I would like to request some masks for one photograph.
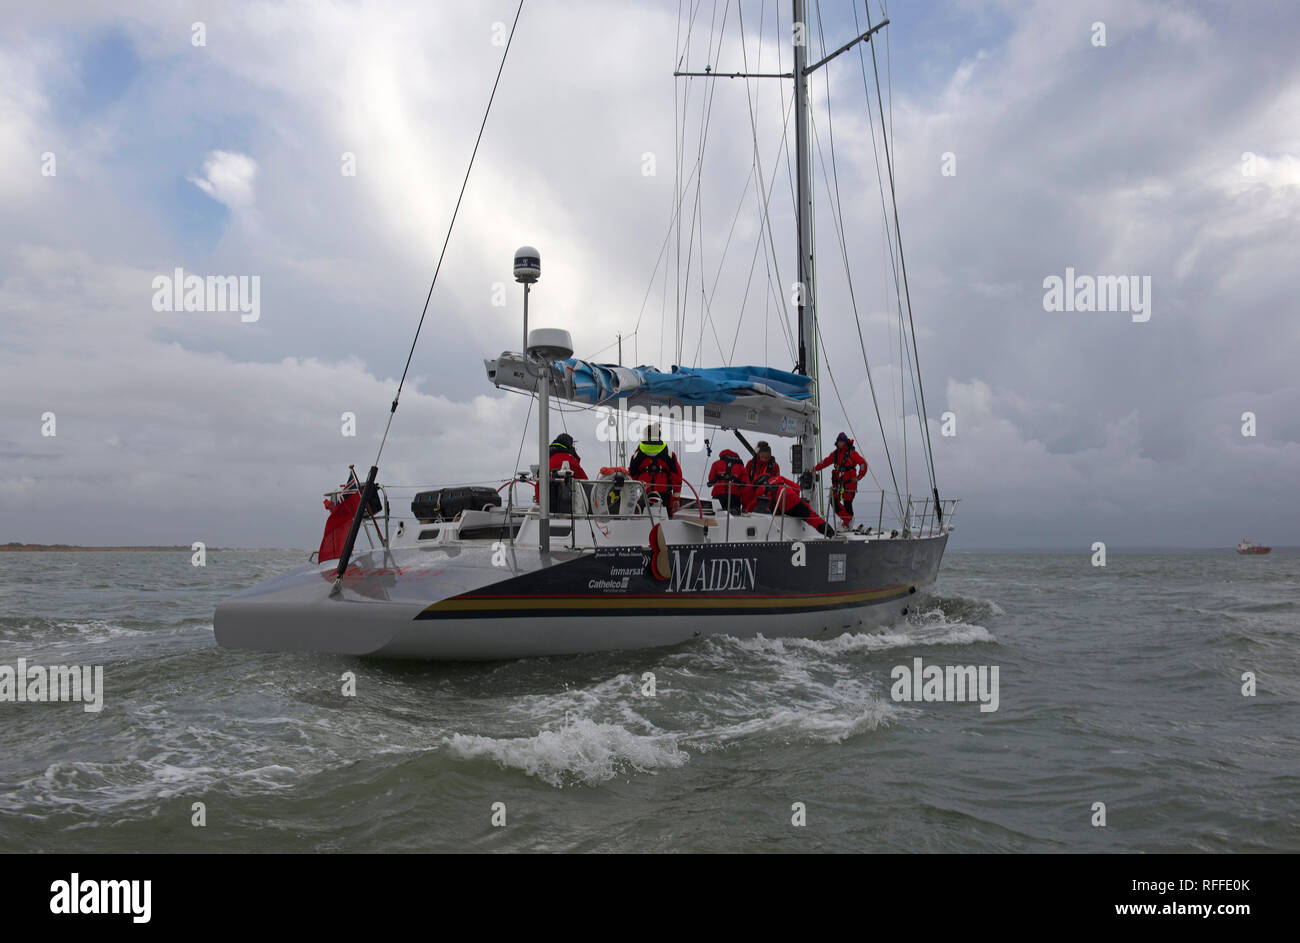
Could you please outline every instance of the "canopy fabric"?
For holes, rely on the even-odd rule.
[[[809,377],[767,367],[745,366],[709,368],[687,368],[675,366],[670,374],[645,365],[634,368],[571,359],[551,362],[545,372],[551,395],[593,407],[654,412],[666,409],[690,410],[693,421],[728,428],[793,437],[813,434],[816,406]],[[533,392],[538,384],[537,366],[516,352],[503,352],[498,358],[483,361],[489,379],[495,386]]]
[[[630,368],[570,359],[563,362],[564,369],[572,378],[574,398],[589,403],[600,403],[637,393],[646,393],[693,405],[724,404],[734,402],[738,397],[757,396],[785,397],[795,400],[806,400],[812,397],[810,377],[768,367],[748,366],[706,368],[690,368],[674,365],[670,374],[649,366]]]

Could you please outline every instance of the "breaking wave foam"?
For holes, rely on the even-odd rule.
[[[678,747],[675,736],[664,734],[637,734],[615,724],[597,722],[583,718],[555,730],[544,730],[533,736],[501,739],[476,735],[456,734],[442,741],[452,756],[465,760],[488,759],[506,768],[517,769],[557,787],[572,784],[597,784],[630,772],[653,772],[665,768],[678,768],[688,762],[689,756]]]

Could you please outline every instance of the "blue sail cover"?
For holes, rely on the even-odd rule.
[[[812,395],[810,377],[769,367],[745,366],[706,368],[690,368],[674,365],[670,374],[648,366],[632,368],[568,359],[562,364],[572,378],[575,399],[594,404],[606,402],[636,393],[660,396],[691,405],[728,404],[740,397],[773,395],[798,400],[809,400]]]

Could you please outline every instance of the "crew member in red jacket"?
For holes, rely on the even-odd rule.
[[[757,444],[755,457],[750,459],[745,468],[748,479],[751,483],[756,482],[761,475],[776,476],[780,475],[779,465],[773,456],[768,442],[760,440]]]
[[[582,468],[574,439],[567,433],[562,433],[556,437],[549,447],[549,471],[553,480],[562,477],[565,464],[575,480],[588,480],[588,476]],[[539,500],[536,485],[535,487],[535,502]]]
[[[858,481],[867,473],[868,463],[854,448],[854,443],[844,432],[840,432],[836,439],[834,451],[814,467],[814,471],[820,471],[828,466],[832,466],[832,504],[835,512],[846,529],[850,526],[854,515],[852,503],[857,491]]]
[[[629,463],[629,472],[633,478],[644,483],[647,497],[657,495],[671,515],[677,508],[677,495],[681,488],[682,478],[680,466],[674,453],[661,439],[657,424],[648,427],[644,438]]]
[[[767,497],[773,510],[779,510],[787,515],[806,520],[811,525],[827,537],[834,537],[835,533],[834,528],[823,519],[801,495],[798,484],[779,475],[770,476],[755,488]]]
[[[719,453],[719,459],[712,464],[707,483],[712,486],[712,496],[718,500],[724,509],[734,512],[744,511],[749,498],[749,480],[744,464],[736,452],[727,448]]]

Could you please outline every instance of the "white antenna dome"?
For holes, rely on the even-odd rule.
[[[540,328],[529,331],[528,346],[528,353],[535,358],[548,361],[555,361],[569,359],[573,354],[573,343],[568,330]]]
[[[514,274],[516,281],[528,284],[534,283],[539,280],[541,272],[540,265],[540,255],[537,249],[531,246],[523,246],[516,250],[514,261]]]

